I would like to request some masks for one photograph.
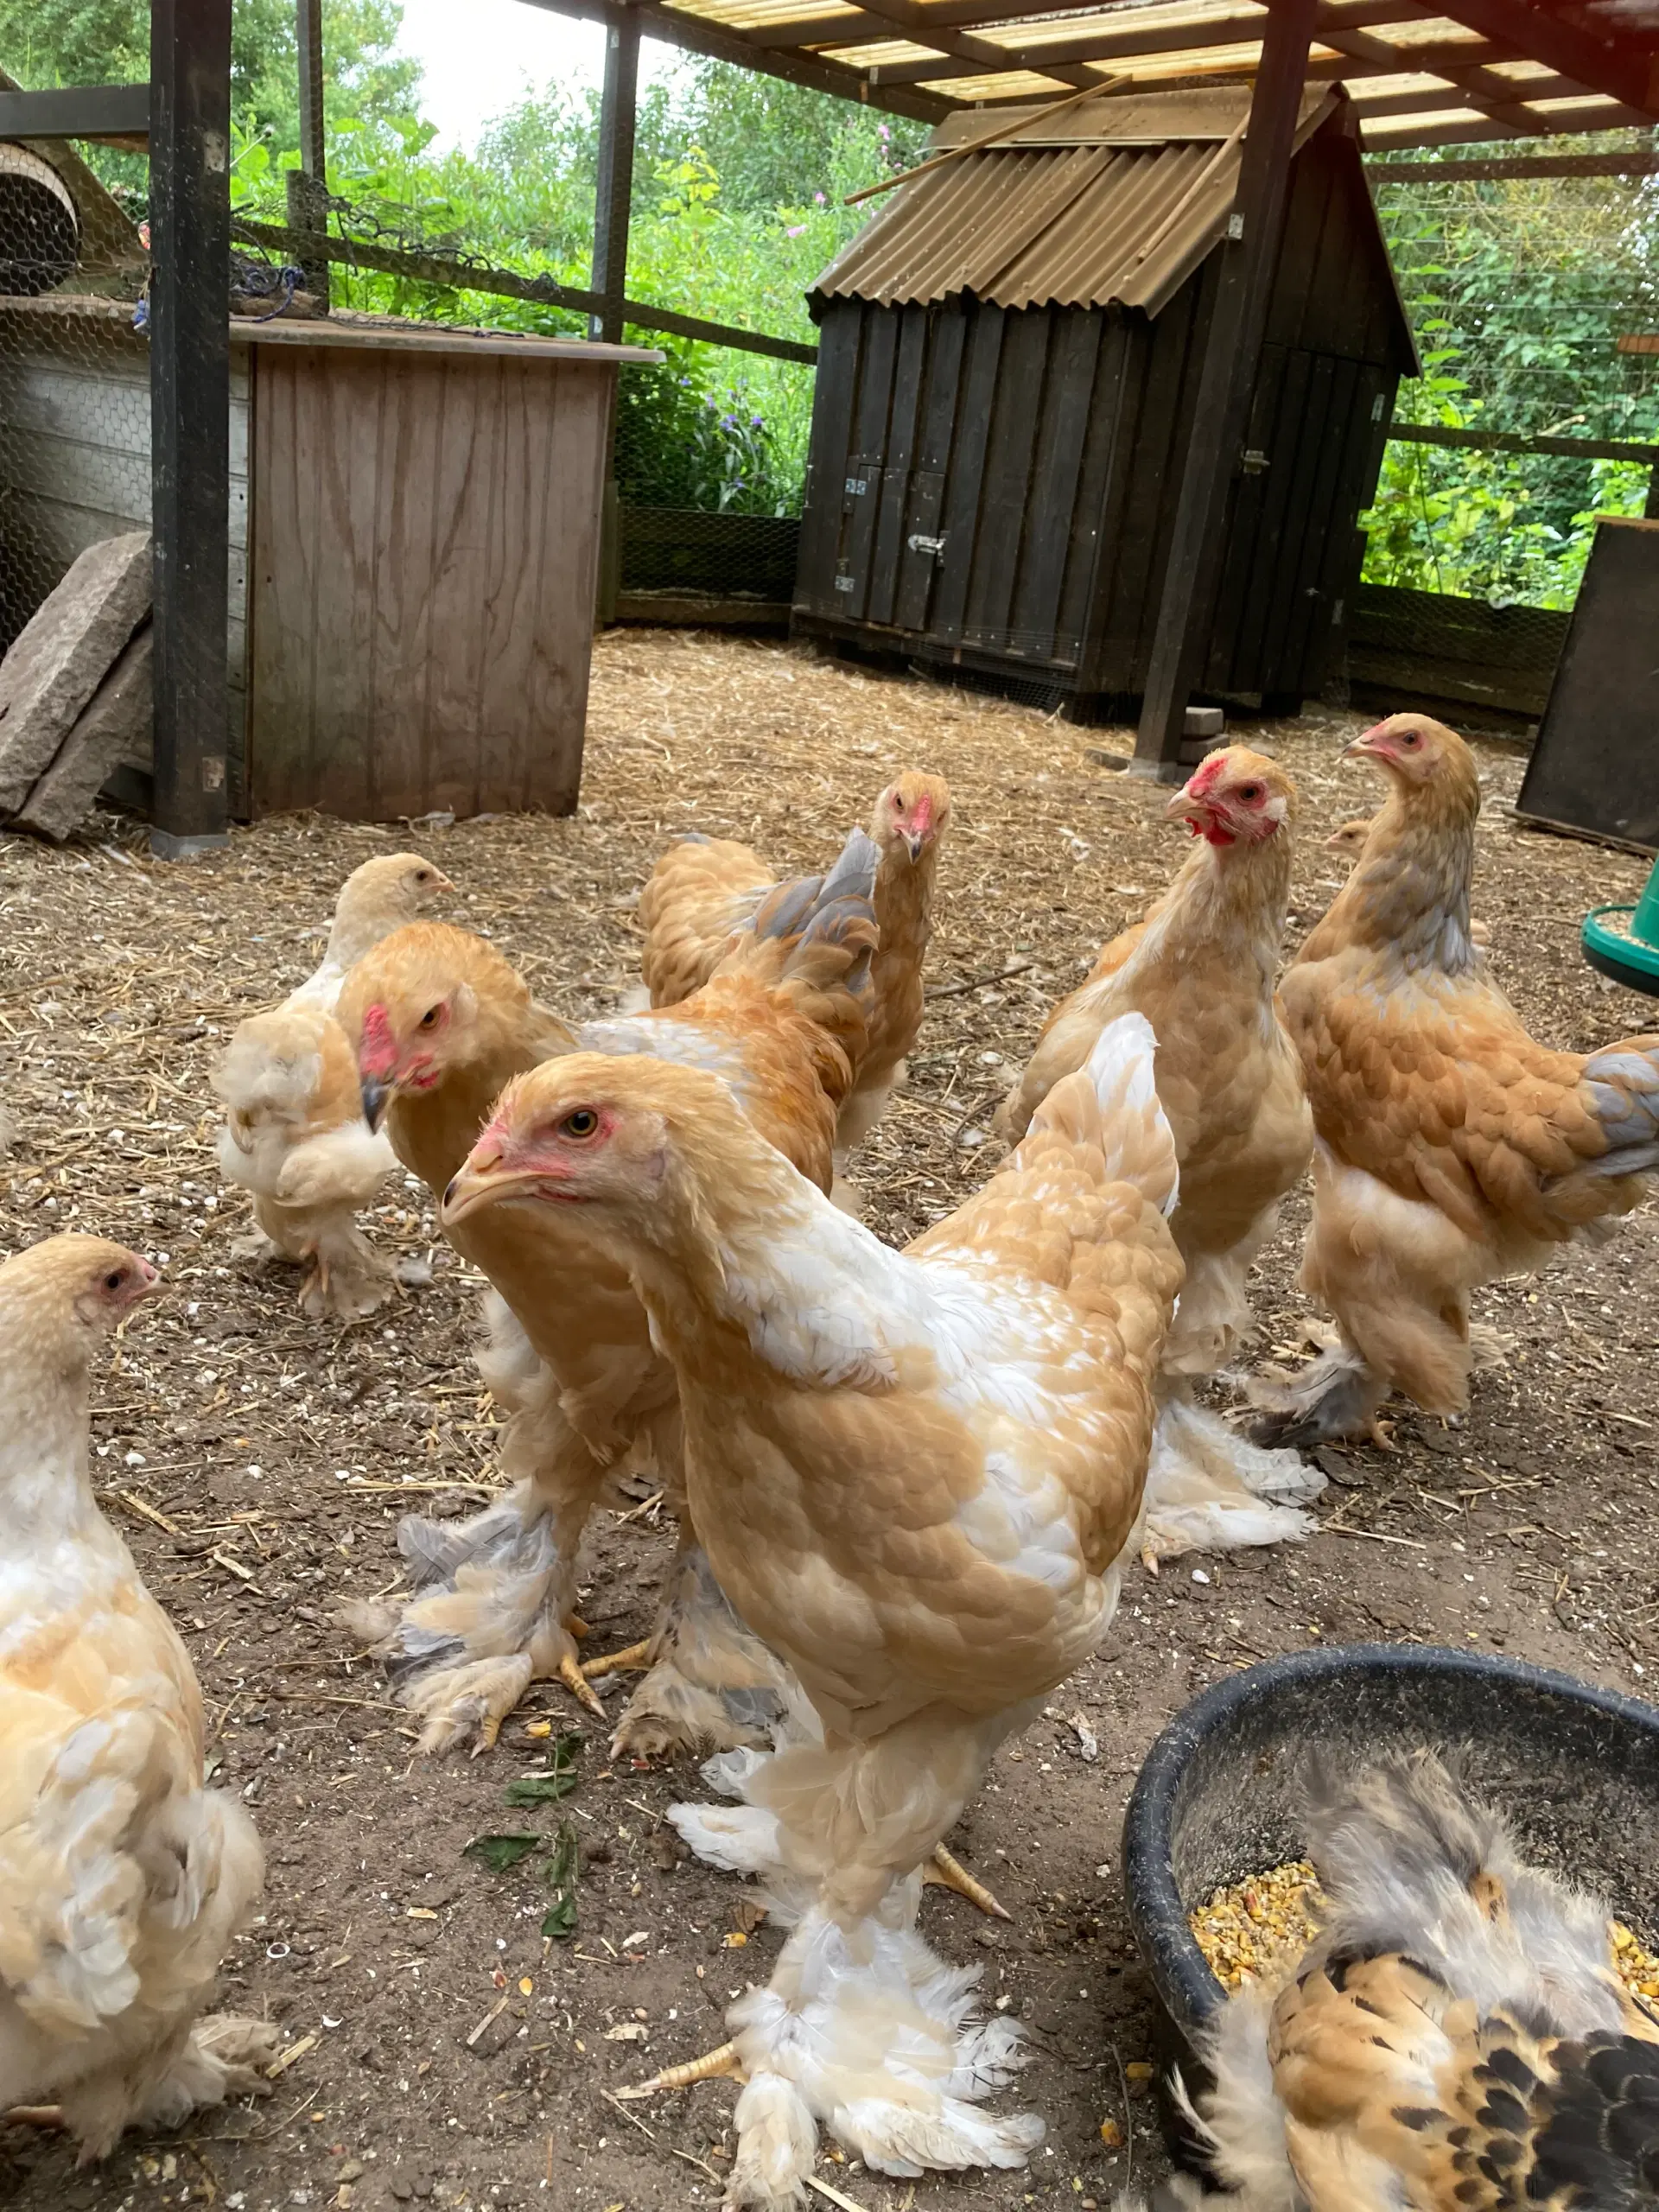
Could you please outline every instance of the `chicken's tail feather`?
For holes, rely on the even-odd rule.
[[[1622,2026],[1624,2010],[1610,1963],[1607,1905],[1521,1860],[1503,1818],[1469,1796],[1455,1773],[1437,1756],[1423,1751],[1385,1756],[1356,1775],[1312,1764],[1307,1782],[1309,1846],[1329,1907],[1326,1941],[1334,1950],[1362,1957],[1399,1953],[1486,2014],[1502,2006],[1549,2033],[1576,2037]]]
[[[1583,1067],[1583,1080],[1596,1118],[1607,1139],[1609,1149],[1599,1159],[1557,1180],[1557,1188],[1583,1181],[1601,1181],[1647,1172],[1659,1165],[1659,1034],[1625,1039],[1590,1057]]]
[[[1109,1179],[1132,1184],[1167,1217],[1174,1210],[1179,1196],[1179,1168],[1173,1137],[1158,1096],[1154,1078],[1155,1035],[1148,1020],[1137,1012],[1121,1015],[1103,1029],[1080,1074],[1092,1089],[1098,1112],[1099,1138]],[[1033,1133],[1061,1123],[1076,1084],[1070,1080],[1057,1085],[1031,1118]]]

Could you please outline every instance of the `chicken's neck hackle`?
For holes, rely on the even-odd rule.
[[[1173,961],[1184,963],[1217,949],[1226,956],[1227,966],[1219,972],[1236,988],[1255,993],[1270,1007],[1288,904],[1292,858],[1289,837],[1282,829],[1255,842],[1213,845],[1199,838],[1169,890],[1147,914],[1145,934],[1118,976],[1144,977],[1149,970]]]
[[[1394,782],[1351,879],[1306,942],[1297,963],[1319,960],[1356,944],[1389,958],[1404,972],[1434,970],[1457,977],[1475,969],[1478,957],[1471,931],[1471,900],[1480,789],[1472,772],[1458,773],[1460,764],[1448,761],[1445,772],[1410,786]]]
[[[90,1387],[86,1351],[79,1332],[31,1324],[30,1317],[6,1313],[6,1375],[0,1393],[0,1544],[12,1552],[73,1535],[100,1518],[89,1475]]]

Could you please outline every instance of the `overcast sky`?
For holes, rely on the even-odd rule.
[[[567,87],[601,81],[605,31],[600,24],[573,20],[520,0],[403,0],[403,22],[397,50],[420,60],[423,72],[423,112],[439,129],[438,149],[473,148],[484,124],[518,103],[528,89],[540,90],[552,82]],[[646,40],[641,46],[641,81],[673,66],[672,50]]]

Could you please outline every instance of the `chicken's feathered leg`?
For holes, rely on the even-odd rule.
[[[537,1384],[526,1388],[504,1442],[502,1461],[508,1471],[527,1471],[510,1496],[457,1529],[410,1516],[397,1538],[416,1592],[398,1614],[376,1608],[353,1608],[352,1624],[380,1647],[405,1704],[424,1719],[422,1749],[445,1751],[469,1742],[487,1750],[532,1681],[556,1677],[601,1716],[604,1709],[582,1673],[567,1618],[574,1608],[580,1538],[608,1470],[565,1418],[552,1377],[543,1371]]]

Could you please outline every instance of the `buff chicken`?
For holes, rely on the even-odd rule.
[[[370,1619],[427,1726],[427,1748],[489,1741],[531,1680],[554,1673],[593,1705],[569,1627],[581,1536],[609,1473],[646,1454],[676,1504],[684,1498],[678,1391],[624,1265],[559,1234],[531,1235],[518,1217],[499,1214],[458,1227],[451,1241],[495,1286],[486,1379],[512,1416],[502,1465],[518,1484],[511,1498],[461,1528],[410,1519],[401,1535],[419,1593],[401,1614]],[[868,901],[875,855],[857,831],[828,876],[778,887],[761,903],[707,985],[673,1009],[597,1020],[576,1032],[542,1008],[497,951],[458,931],[427,925],[389,938],[353,971],[340,1011],[354,1040],[371,1118],[382,1114],[398,1157],[438,1194],[467,1154],[503,1085],[513,1076],[576,1046],[656,1054],[711,1071],[769,1141],[824,1189],[830,1184],[836,1114],[861,1050],[874,931]],[[677,1743],[726,1745],[754,1741],[758,1722],[776,1710],[772,1666],[740,1629],[698,1559],[689,1516],[683,1516],[684,1548],[652,1649],[621,1655],[627,1662],[653,1662],[617,1733],[617,1749],[654,1753]]]
[[[1308,1827],[1322,1899],[1320,1934],[1305,1952],[1287,1954],[1228,2001],[1208,2046],[1216,2086],[1188,2110],[1224,2193],[1180,2179],[1154,2199],[1158,2212],[1632,2212],[1659,2203],[1659,2019],[1617,1974],[1606,1904],[1525,1861],[1501,1820],[1469,1796],[1436,1758],[1389,1758],[1346,1783],[1317,1784]]]
[[[918,1032],[924,1010],[923,976],[939,851],[951,812],[949,790],[943,778],[907,770],[878,797],[869,832],[878,854],[874,899],[880,943],[872,967],[866,1045],[852,1084],[840,1108],[836,1147],[838,1164],[880,1122]],[[638,916],[645,934],[642,968],[652,1007],[672,1006],[704,983],[772,882],[772,873],[747,846],[692,836],[672,846],[660,859],[641,897]]]
[[[1110,941],[1084,982],[1056,1007],[995,1120],[996,1133],[1017,1140],[1054,1084],[1083,1065],[1104,1026],[1130,1010],[1146,1015],[1157,1038],[1156,1080],[1180,1160],[1180,1200],[1171,1224],[1187,1274],[1160,1380],[1160,1414],[1147,1489],[1141,1550],[1147,1565],[1194,1548],[1229,1548],[1303,1536],[1313,1524],[1305,1505],[1324,1490],[1324,1478],[1293,1452],[1263,1452],[1194,1402],[1193,1381],[1227,1364],[1250,1327],[1248,1269],[1274,1224],[1281,1201],[1306,1171],[1313,1133],[1297,1054],[1275,1011],[1274,984],[1288,899],[1296,796],[1290,776],[1273,760],[1236,744],[1210,754],[1168,804],[1194,840],[1184,868],[1147,918]]]
[[[1452,731],[1423,715],[1402,713],[1374,726],[1347,749],[1385,772],[1390,793],[1348,883],[1309,937],[1280,986],[1286,1021],[1301,1057],[1316,1129],[1313,1205],[1300,1281],[1335,1317],[1341,1340],[1297,1377],[1260,1376],[1251,1392],[1268,1414],[1257,1435],[1279,1445],[1377,1435],[1376,1412],[1392,1389],[1427,1413],[1451,1420],[1469,1402],[1471,1293],[1495,1279],[1534,1272],[1572,1242],[1599,1236],[1642,1200],[1659,1158],[1659,1035],[1628,1038],[1587,1056],[1552,1050],[1532,1038],[1490,975],[1470,931],[1470,898],[1480,790],[1471,752]]]
[[[1373,826],[1373,817],[1351,819],[1343,823],[1324,841],[1326,847],[1339,853],[1351,863],[1357,861],[1364,849]],[[1469,927],[1471,942],[1483,950],[1491,944],[1491,932],[1488,925],[1478,918],[1471,918]]]
[[[1002,2013],[976,2021],[972,1972],[947,1967],[915,1929],[922,1869],[1003,1742],[1096,1646],[1111,1618],[1151,1446],[1154,1378],[1183,1269],[1166,1217],[1177,1196],[1175,1147],[1154,1084],[1151,1029],[1133,1014],[1103,1030],[1083,1070],[1054,1086],[1022,1144],[978,1194],[899,1255],[839,1211],[760,1135],[716,1077],[685,1065],[582,1053],[550,1063],[511,1084],[443,1202],[456,1234],[493,1217],[626,1267],[679,1382],[690,1505],[717,1580],[744,1622],[792,1673],[815,1724],[772,1756],[744,1761],[740,1807],[676,1808],[680,1833],[715,1863],[758,1873],[791,1931],[768,1987],[751,1990],[728,2013],[733,2043],[660,2086],[721,2070],[743,2079],[728,2203],[774,2208],[800,2202],[822,2122],[869,2166],[887,2173],[1021,2165],[1043,2132],[1034,2115],[993,2116],[982,2103],[1017,2064],[1020,2029]]]
[[[322,963],[280,1007],[240,1022],[213,1075],[213,1087],[226,1112],[217,1149],[226,1180],[250,1192],[256,1227],[243,1256],[285,1259],[308,1266],[300,1300],[308,1315],[355,1321],[376,1311],[392,1293],[394,1273],[368,1243],[357,1222],[397,1162],[390,1147],[364,1122],[354,1058],[333,1013],[348,968],[382,938],[419,916],[454,887],[438,868],[415,854],[378,856],[356,869],[341,890]]]
[[[258,1836],[239,1802],[204,1787],[202,1700],[187,1649],[95,1501],[88,1458],[90,1371],[104,1342],[160,1284],[156,1270],[129,1249],[88,1236],[62,1235],[35,1246],[0,1266],[0,2107],[61,2122],[88,2160],[105,2155],[129,2125],[175,2125],[193,2109],[259,2086],[254,2067],[275,2053],[276,2033],[264,2022],[202,2012],[222,1956],[256,1904],[264,1870]]]

